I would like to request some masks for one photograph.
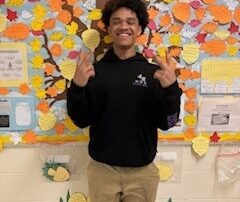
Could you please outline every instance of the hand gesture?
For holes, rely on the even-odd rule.
[[[162,84],[160,85],[165,88],[173,84],[176,80],[176,76],[173,68],[172,67],[174,64],[173,59],[168,51],[166,51],[166,61],[158,56],[155,55],[154,58],[155,62],[157,63],[160,68],[161,69],[156,70],[154,74],[154,78],[160,80],[158,81]]]
[[[94,77],[95,75],[95,71],[93,65],[92,65],[90,60],[93,54],[92,51],[87,52],[89,53],[84,53],[81,49],[79,53],[79,58],[77,64],[76,70],[73,79],[74,83],[79,86],[82,87],[86,86],[90,77]]]

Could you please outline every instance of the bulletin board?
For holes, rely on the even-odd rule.
[[[90,49],[94,50],[95,60],[100,60],[111,45],[112,41],[108,35],[101,20],[103,6],[107,0],[0,0],[0,122],[0,140],[1,144],[31,144],[45,142],[51,143],[72,142],[85,142],[89,140],[88,129],[80,129],[73,124],[66,111],[66,90],[69,86],[75,70],[80,48],[86,51]],[[155,52],[161,57],[165,57],[165,52],[167,48],[176,61],[174,67],[180,87],[183,91],[180,118],[178,124],[173,128],[165,132],[159,130],[159,141],[177,141],[184,142],[191,141],[199,135],[205,136],[210,142],[233,141],[240,141],[240,131],[227,131],[223,130],[217,131],[209,126],[208,130],[199,130],[198,122],[208,111],[214,120],[209,124],[228,124],[228,119],[234,117],[237,122],[239,114],[235,113],[231,114],[239,100],[240,78],[239,42],[240,36],[240,8],[238,0],[145,0],[148,9],[149,23],[143,34],[137,38],[136,49],[150,61]],[[19,103],[22,107],[20,111],[24,116],[28,114],[30,121],[26,119],[12,125]],[[218,105],[222,105],[226,97],[231,97],[228,107],[224,112],[216,112]],[[222,77],[214,76],[215,80],[210,76],[225,71]],[[209,109],[207,102],[217,105]],[[9,114],[8,109],[14,111]],[[227,74],[231,68],[231,74]],[[229,76],[224,77],[225,73]]]

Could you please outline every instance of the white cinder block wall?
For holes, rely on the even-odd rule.
[[[74,180],[66,182],[48,182],[41,176],[39,162],[39,155],[38,150],[34,147],[6,148],[0,152],[0,202],[58,202],[61,196],[66,201],[67,190],[69,189],[71,193],[78,192],[82,192],[87,195],[86,167],[89,159],[86,145],[76,145],[75,156],[76,163],[79,169],[79,176]],[[223,187],[216,183],[215,182],[215,159],[219,146],[211,146],[207,154],[201,158],[197,158],[193,154],[190,146],[177,146],[181,148],[182,158],[181,163],[181,167],[178,172],[177,170],[179,179],[169,182],[160,183],[159,186],[157,202],[167,202],[169,197],[172,197],[172,202],[240,202],[240,180],[231,185]],[[159,146],[159,151],[174,151],[174,147],[170,146]]]

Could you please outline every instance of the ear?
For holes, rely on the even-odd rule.
[[[108,35],[111,36],[112,32],[110,31],[112,31],[109,25],[107,28]]]
[[[138,31],[138,35],[139,37],[142,33],[142,26],[139,26]]]

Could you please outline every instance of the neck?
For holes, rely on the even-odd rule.
[[[127,59],[136,55],[136,52],[134,46],[130,48],[120,48],[113,45],[113,49],[116,56],[117,55],[120,59],[123,59],[121,60]]]

